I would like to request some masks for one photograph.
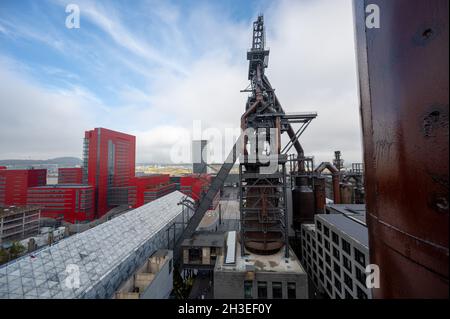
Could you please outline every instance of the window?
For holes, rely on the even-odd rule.
[[[357,298],[360,299],[367,299],[367,295],[363,290],[358,287],[357,288]]]
[[[351,273],[352,272],[352,268],[350,260],[344,255],[343,256],[343,264],[346,269]]]
[[[330,242],[326,240],[324,241],[325,249],[329,251],[330,251]]]
[[[323,281],[324,283],[325,278],[324,280],[324,276],[323,272],[320,271],[319,273],[319,277],[322,283]]]
[[[344,282],[347,287],[351,290],[353,290],[353,283],[351,277],[349,276],[344,272]]]
[[[321,234],[317,234],[317,241],[320,243],[322,243],[322,238]]]
[[[320,256],[323,255],[323,250],[321,246],[318,246],[318,253]]]
[[[317,256],[315,251],[313,251],[312,256],[313,260],[316,261],[317,260]]]
[[[360,265],[364,267],[366,266],[365,261],[365,256],[362,252],[355,248],[354,249],[355,259]]]
[[[257,285],[258,289],[258,298],[261,299],[267,299],[267,282],[264,282],[258,281]]]
[[[317,222],[317,228],[320,232],[322,229],[322,223],[318,221]]]
[[[365,286],[366,284],[366,276],[364,272],[362,271],[357,267],[355,267],[355,271],[357,280],[362,284]]]
[[[338,249],[336,249],[333,245],[333,256],[338,260],[340,260],[340,255]]]
[[[282,297],[282,283],[280,282],[273,282],[272,285],[272,295],[273,299],[281,299]]]
[[[327,237],[329,237],[329,228],[325,226],[323,227],[324,229],[324,235]]]
[[[341,239],[342,246],[343,252],[344,250],[347,254],[351,255],[351,252],[350,245],[345,239]]]
[[[323,262],[322,259],[319,258],[318,261],[319,266],[322,270],[323,266]]]
[[[330,282],[328,280],[327,282],[326,289],[328,290],[331,295],[332,293],[332,287]]]
[[[334,277],[334,285],[338,292],[341,293],[341,288],[342,290],[341,283],[338,278]]]
[[[339,276],[340,276],[341,272],[340,266],[335,262],[333,262],[333,269],[335,273]]]
[[[189,263],[197,263],[201,264],[202,258],[202,254],[201,249],[194,248],[190,248],[188,252],[189,252]]]
[[[334,244],[339,245],[339,236],[334,232],[332,232],[332,239],[333,243],[336,243]]]
[[[296,283],[294,282],[289,282],[288,281],[287,286],[288,299],[296,299]]]
[[[325,260],[327,264],[331,266],[331,259],[329,255],[327,254],[325,254]]]
[[[326,267],[326,276],[331,279],[332,277],[330,268]]]
[[[345,289],[344,288],[345,292],[345,299],[353,299],[353,296]]]
[[[245,281],[244,282],[244,298],[247,299],[252,299],[253,297],[253,281],[247,280]]]

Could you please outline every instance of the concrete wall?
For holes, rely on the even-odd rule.
[[[267,298],[272,300],[272,282],[282,282],[282,298],[287,300],[287,282],[296,282],[296,299],[308,299],[308,290],[307,275],[305,274],[270,272],[256,272],[253,281],[253,299],[258,299],[258,290],[257,285],[258,281],[267,282]],[[229,298],[244,299],[244,282],[246,279],[246,273],[238,271],[216,271],[214,273],[214,299],[227,299]]]
[[[169,251],[166,262],[161,266],[159,271],[156,275],[153,280],[147,288],[141,295],[141,299],[167,299],[173,289],[173,252]]]

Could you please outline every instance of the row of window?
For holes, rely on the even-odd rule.
[[[268,283],[265,281],[257,281],[257,299],[268,299]],[[283,291],[283,282],[272,282],[272,299],[282,299],[283,297],[282,291]],[[244,281],[244,298],[249,299],[255,298],[253,296],[253,281]],[[287,282],[287,299],[296,299],[296,282]]]
[[[318,220],[316,226],[318,230],[322,230],[323,226],[323,232],[325,236],[329,238],[331,233],[331,237],[332,241],[335,245],[339,247],[339,241],[341,244],[342,250],[351,256],[351,247],[350,243],[343,238],[339,239],[339,235],[332,231],[326,226],[319,221]],[[361,251],[354,247],[354,258],[360,265],[364,267],[366,266],[365,255]],[[328,251],[332,251],[331,250],[330,242],[324,237],[323,243],[325,247]],[[339,251],[333,246],[333,254],[339,261]],[[317,241],[322,244],[322,237],[320,233],[317,233]]]
[[[344,239],[339,237],[335,232],[329,230],[327,226],[323,225],[317,220],[317,229],[324,229],[324,235],[331,233],[331,238],[334,244],[331,246],[329,241],[325,239],[323,243],[326,250],[325,253],[320,245],[317,245],[317,256],[315,250],[310,248],[314,245],[310,242],[304,242],[303,253],[304,260],[307,262],[307,269],[316,272],[312,274],[314,283],[318,286],[318,282],[316,274],[318,274],[321,282],[332,296],[332,285],[340,293],[344,292],[344,297],[348,299],[353,298],[351,292],[353,289],[353,278],[340,269],[342,265],[351,275],[352,271],[352,265],[351,261],[346,255],[341,253],[336,247],[341,242],[343,251],[350,255],[351,251],[350,243]],[[366,274],[360,268],[355,266],[355,275],[356,279],[361,285],[365,286]],[[354,248],[354,254],[356,262],[363,266],[365,265],[365,255],[356,248]],[[367,299],[367,294],[357,285],[355,285],[358,298]],[[341,261],[341,254],[342,256],[342,264],[331,259],[331,253],[337,261]],[[316,235],[318,240],[322,240],[321,234],[317,232]],[[304,238],[308,239],[309,235],[303,230]],[[326,267],[323,261],[320,257],[322,255],[327,265]],[[327,279],[326,280],[323,271],[324,267]],[[341,282],[341,274],[343,274],[343,282]],[[317,271],[316,261],[318,265],[319,271]],[[335,298],[339,298],[337,292]],[[307,255],[306,251],[310,252]],[[343,284],[346,288],[342,287]]]

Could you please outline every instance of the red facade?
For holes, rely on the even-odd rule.
[[[170,182],[170,176],[167,174],[160,174],[162,175],[157,175],[137,177],[133,177],[130,181],[130,188],[128,200],[129,205],[135,208],[139,207],[145,204],[163,196],[175,190],[176,186],[175,184]]]
[[[58,219],[59,218],[71,223],[75,223],[78,221],[92,220],[94,217],[94,209],[95,205],[94,198],[94,186],[78,185],[55,185],[53,186],[48,186],[32,187],[28,189],[28,197],[27,204],[41,207],[41,216]]]
[[[47,171],[46,169],[18,169],[16,170],[0,169],[0,206],[8,206],[12,205],[17,206],[23,206],[27,204],[27,191],[29,187],[32,187],[46,185]]]
[[[135,176],[135,136],[130,135],[102,128],[96,128],[93,130],[85,132],[84,149],[84,170],[83,183],[93,185],[95,189],[96,215],[100,217],[113,207],[108,204],[108,191],[113,187],[124,187],[129,186],[129,180]]]
[[[72,168],[58,168],[58,184],[82,184],[82,178],[83,176],[81,167],[74,167]]]
[[[83,169],[80,167],[65,167],[63,168],[58,168],[58,184],[82,184],[83,182]]]

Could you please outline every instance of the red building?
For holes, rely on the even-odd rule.
[[[156,199],[168,194],[176,189],[176,185],[170,181],[170,176],[167,174],[163,174],[159,175],[153,175],[149,176],[133,177],[130,181],[130,186],[128,196],[128,204],[134,208],[140,207],[141,206]]]
[[[4,169],[0,169],[0,206],[8,206],[12,205],[17,206],[25,206],[27,203],[27,191],[29,187],[32,187],[46,185],[47,171],[46,169],[15,169],[11,170],[2,168]]]
[[[94,130],[86,131],[84,140],[83,153],[84,162],[83,165],[83,184],[94,185],[95,191],[95,195],[96,211],[97,217],[101,217],[112,207],[111,203],[119,202],[113,197],[121,195],[121,193],[116,191],[112,192],[112,189],[118,190],[123,189],[125,193],[130,180],[135,174],[135,144],[136,140],[135,136],[130,135],[102,128],[95,128]]]
[[[83,178],[82,168],[80,167],[74,167],[72,168],[58,168],[58,184],[82,184]]]
[[[50,185],[46,186],[32,187],[28,189],[28,197],[27,204],[41,207],[41,217],[46,217],[58,219],[63,219],[68,222],[75,223],[78,221],[93,220],[95,203],[94,198],[94,187],[85,185]]]

